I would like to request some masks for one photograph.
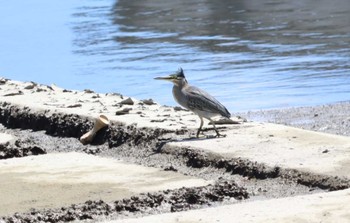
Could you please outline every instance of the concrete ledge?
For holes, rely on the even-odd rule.
[[[30,208],[49,208],[60,207],[89,200],[98,200],[111,201],[130,197],[143,192],[152,192],[160,190],[173,189],[182,187],[201,186],[211,183],[209,181],[187,176],[171,171],[164,171],[154,168],[146,167],[133,164],[129,164],[113,159],[103,158],[86,154],[73,152],[71,153],[62,153],[0,160],[0,195],[1,199],[0,206],[0,216],[20,212],[29,211]]]
[[[325,174],[335,176],[350,177],[350,138],[348,137],[310,131],[279,125],[267,123],[243,123],[245,124],[233,127],[226,131],[227,137],[223,138],[182,140],[175,142],[169,144],[174,147],[186,147],[194,149],[201,149],[221,154],[225,157],[240,157],[261,163],[264,163],[272,167],[277,166],[301,170],[319,174]]]
[[[215,222],[226,223],[240,223],[256,222],[263,223],[267,222],[272,223],[285,223],[289,222],[298,223],[340,222],[349,222],[350,216],[349,210],[350,208],[350,189],[340,191],[318,194],[292,197],[252,202],[245,202],[238,204],[224,206],[213,208],[208,208],[178,213],[163,214],[134,219],[129,219],[114,221],[102,221],[112,223],[134,223],[138,222],[149,223],[187,223],[192,222],[211,223]]]

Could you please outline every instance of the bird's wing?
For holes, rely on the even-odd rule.
[[[196,87],[192,86],[188,86],[187,90],[186,88],[186,93],[188,101],[188,107],[191,109],[195,109],[208,112],[211,113],[217,113],[225,117],[230,118],[231,115],[225,107],[218,101],[212,96],[206,92]]]

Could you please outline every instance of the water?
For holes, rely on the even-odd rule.
[[[82,90],[91,89],[97,92],[118,92],[141,99],[152,98],[162,104],[175,105],[171,92],[171,83],[156,81],[152,77],[173,73],[182,66],[190,83],[206,90],[219,99],[231,112],[262,109],[323,104],[349,100],[350,90],[350,0],[336,0],[331,2],[324,0],[287,1],[283,0],[237,0],[233,1],[199,0],[182,0],[174,1],[152,0],[125,0],[113,1],[109,0],[51,1],[38,0],[26,1],[13,0],[2,2],[0,9],[0,76],[23,81],[34,81],[46,84],[54,83],[65,88]]]

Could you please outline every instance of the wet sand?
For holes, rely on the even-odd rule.
[[[328,133],[347,136],[350,136],[350,101],[336,103],[309,107],[296,107],[279,109],[255,111],[242,113],[240,114],[250,120],[258,121],[275,123],[285,125],[293,126],[299,128],[315,131]]]

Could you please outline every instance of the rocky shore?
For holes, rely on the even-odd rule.
[[[210,137],[193,138],[199,123],[197,117],[190,112],[177,107],[162,106],[150,99],[140,100],[124,96],[118,93],[100,94],[90,90],[76,91],[29,82],[20,82],[0,78],[0,183],[2,202],[0,209],[0,222],[51,222],[124,220],[151,215],[156,218],[159,214],[172,212],[189,213],[195,209],[204,210],[210,207],[232,206],[263,201],[268,202],[283,198],[291,199],[297,196],[305,196],[305,201],[314,194],[325,196],[332,191],[346,191],[350,186],[348,168],[350,149],[349,129],[350,123],[349,102],[321,106],[240,113],[229,122],[225,120],[219,129],[227,134],[227,138],[212,138],[213,131],[209,127],[205,133]],[[80,143],[79,138],[93,127],[95,118],[101,114],[107,115],[111,124],[99,131],[92,143],[87,145]],[[254,215],[254,208],[249,214]]]

